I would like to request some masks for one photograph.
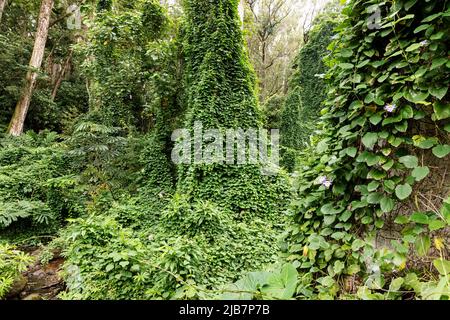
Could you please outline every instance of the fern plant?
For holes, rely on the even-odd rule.
[[[14,283],[14,282],[21,272],[25,271],[27,267],[33,260],[30,256],[10,245],[5,243],[0,243],[0,299],[4,298]]]

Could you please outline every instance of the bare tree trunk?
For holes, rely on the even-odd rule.
[[[38,75],[37,71],[40,69],[43,60],[48,33],[50,18],[54,2],[54,0],[42,0],[39,17],[38,25],[35,37],[35,42],[31,59],[30,58],[29,69],[26,76],[26,83],[23,89],[22,95],[16,106],[16,108],[8,129],[8,133],[14,136],[18,136],[22,134],[31,99]]]
[[[7,0],[0,0],[0,22],[1,24],[2,15],[7,2]]]
[[[73,50],[70,50],[69,54],[65,62],[64,66],[62,70],[59,74],[54,86],[51,96],[51,100],[54,101],[56,97],[58,91],[64,78],[66,75],[68,68],[69,70],[70,63],[72,59],[73,54]]]

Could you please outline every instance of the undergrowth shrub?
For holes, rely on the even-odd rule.
[[[124,228],[112,218],[107,216],[92,216],[85,218],[74,219],[67,229],[63,231],[62,238],[65,245],[63,255],[66,259],[64,266],[64,276],[69,290],[60,296],[64,299],[113,300],[129,300],[143,298],[145,292],[149,282],[149,267],[145,262],[147,255],[147,250],[140,240],[135,237],[131,229]]]
[[[18,138],[6,137],[0,139],[0,230],[9,227],[36,227],[53,230],[67,218],[76,216],[84,212],[83,195],[83,189],[76,174],[71,168],[71,163],[66,154],[66,148],[57,134],[49,132],[38,134],[30,132]]]

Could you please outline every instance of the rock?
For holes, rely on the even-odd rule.
[[[22,275],[20,275],[14,282],[11,288],[6,296],[8,298],[12,298],[18,296],[25,288],[28,282],[27,278]]]
[[[56,275],[56,272],[53,270],[49,270],[45,273],[48,275]]]
[[[23,300],[43,300],[42,296],[40,294],[34,293],[32,294],[31,294],[22,299]]]
[[[42,278],[46,277],[46,273],[42,270],[38,269],[40,270],[38,270],[34,272],[33,272],[32,276],[38,279],[44,279]]]

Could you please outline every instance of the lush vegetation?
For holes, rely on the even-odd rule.
[[[283,299],[448,300],[450,296],[448,237],[450,218],[450,96],[448,91],[450,79],[450,4],[445,1],[398,0],[393,2],[352,0],[343,5],[331,1],[311,22],[295,29],[282,10],[298,6],[286,1],[275,1],[279,7],[273,15],[268,1],[249,1],[227,0],[185,0],[169,7],[156,0],[72,1],[11,1],[0,13],[0,266],[0,298],[17,298],[25,270],[61,262],[59,274],[66,287],[56,297],[61,299],[112,300],[143,299]],[[239,158],[254,153],[251,144],[232,143],[230,154],[221,138],[231,131],[261,134],[263,128],[280,129],[281,164],[260,162],[236,163]],[[279,39],[295,31],[298,49],[295,55],[280,49]],[[68,28],[65,20],[79,17],[77,12],[67,15],[67,8],[76,3],[83,18],[78,28]],[[181,143],[188,144],[189,161],[178,163],[173,158]],[[260,156],[277,154],[273,140],[268,149],[255,151]],[[207,132],[199,149],[197,132]]]

